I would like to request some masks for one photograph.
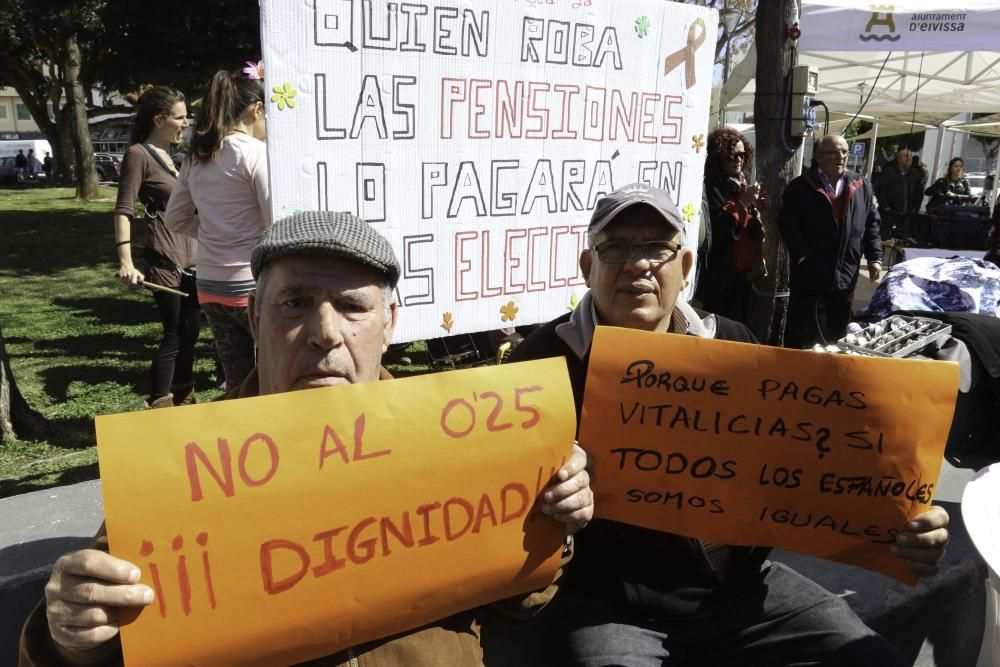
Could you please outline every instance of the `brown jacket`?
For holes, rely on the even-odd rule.
[[[480,667],[483,663],[483,654],[480,642],[480,609],[456,614],[423,627],[391,637],[375,641],[303,664],[309,667]],[[43,599],[30,614],[22,630],[19,652],[19,667],[53,667],[80,666],[121,667],[123,663],[120,641],[117,637],[100,648],[87,651],[69,650],[55,643],[50,636]],[[489,606],[501,616],[527,619],[536,614],[554,597],[563,569],[572,555],[567,551],[552,584],[545,590],[501,601]],[[241,387],[230,390],[225,399],[257,396],[259,391],[257,370],[253,369]],[[108,540],[103,523],[90,548],[108,551]],[[379,380],[392,379],[383,368]]]

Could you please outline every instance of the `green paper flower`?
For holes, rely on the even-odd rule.
[[[698,212],[698,210],[693,203],[689,202],[684,205],[682,211],[684,220],[689,223],[693,221]]]
[[[635,30],[639,38],[644,38],[649,33],[651,26],[649,19],[645,16],[640,16],[635,21]]]
[[[295,108],[295,99],[297,92],[293,85],[287,82],[282,85],[273,87],[273,93],[270,99],[272,102],[276,102],[279,110],[283,110],[286,106],[289,108]]]

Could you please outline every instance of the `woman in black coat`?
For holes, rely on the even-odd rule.
[[[702,224],[710,225],[711,246],[700,259],[702,263],[695,297],[705,310],[746,323],[749,306],[752,281],[760,273],[764,232],[758,207],[764,203],[758,183],[748,183],[744,173],[752,162],[753,149],[749,141],[741,134],[730,128],[719,128],[708,136],[704,186],[708,217]]]
[[[949,162],[947,175],[936,180],[924,193],[932,198],[927,205],[927,210],[950,204],[970,203],[976,198],[971,194],[968,180],[963,176],[964,162],[960,157],[955,157]]]

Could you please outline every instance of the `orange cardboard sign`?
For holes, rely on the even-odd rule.
[[[898,531],[931,504],[957,395],[959,366],[952,363],[825,354],[599,326],[592,347],[579,442],[594,458],[595,512],[603,518],[724,544],[779,547],[877,570],[912,585],[916,575],[888,550]]]
[[[287,665],[322,656],[516,594],[549,586],[561,556],[564,527],[534,510],[534,501],[569,455],[574,435],[574,404],[563,359],[305,391],[171,409],[97,417],[98,450],[111,553],[141,567],[142,581],[155,588],[157,600],[121,629],[126,665]]]

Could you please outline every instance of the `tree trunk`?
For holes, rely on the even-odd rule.
[[[6,442],[16,438],[25,439],[36,436],[44,425],[45,421],[44,417],[30,408],[18,389],[13,376],[5,346],[3,332],[0,328],[0,442]]]
[[[778,221],[782,193],[789,182],[796,177],[796,151],[801,149],[801,139],[787,137],[788,83],[791,70],[797,61],[797,51],[787,36],[787,27],[797,20],[795,0],[771,0],[758,4],[755,39],[757,52],[756,91],[754,106],[757,176],[763,183],[763,189],[770,199],[770,206],[761,212],[765,227],[764,253],[769,275],[755,282],[748,324],[760,340],[772,345],[782,345],[788,301],[788,255],[780,236]]]
[[[64,42],[64,82],[67,105],[72,109],[72,135],[76,166],[77,186],[77,197],[81,199],[94,199],[99,195],[96,167],[93,157],[93,150],[86,111],[86,96],[80,79],[81,55],[76,34],[72,34]]]
[[[53,149],[62,156],[61,170],[59,172],[59,181],[67,186],[75,183],[77,173],[73,138],[74,112],[70,105],[66,103],[59,112],[59,118],[57,126],[57,136],[58,146],[53,145]]]
[[[68,125],[66,107],[62,103],[63,92],[62,75],[60,69],[51,61],[48,65],[49,93],[49,101],[53,114],[54,121],[51,132],[45,132],[52,149],[53,165],[51,177],[52,181],[68,186],[74,182],[71,166],[73,162],[72,142],[66,129]]]

